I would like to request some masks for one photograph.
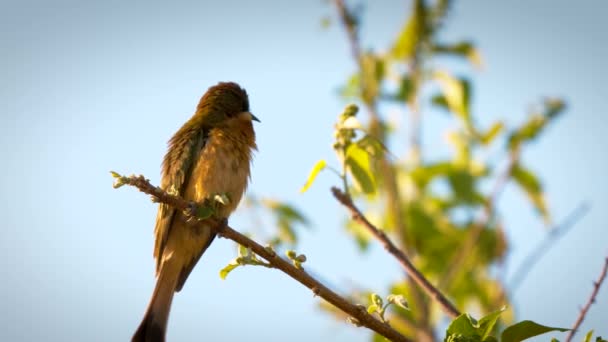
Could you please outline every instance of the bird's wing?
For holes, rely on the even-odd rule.
[[[191,172],[200,152],[204,146],[207,138],[207,130],[194,129],[185,125],[170,139],[168,151],[164,158],[162,166],[162,174],[161,187],[166,191],[175,195],[182,196],[185,187],[190,177]],[[165,204],[160,204],[157,216],[155,231],[155,241],[154,256],[156,260],[156,271],[158,275],[160,269],[163,252],[175,214],[175,209]]]

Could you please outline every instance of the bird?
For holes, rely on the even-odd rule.
[[[253,153],[257,150],[253,122],[260,120],[250,112],[248,93],[235,82],[221,82],[209,88],[200,100],[194,114],[170,139],[162,164],[161,188],[194,203],[205,203],[213,208],[212,218],[198,220],[165,204],[159,204],[154,232],[155,236],[154,255],[156,262],[156,285],[142,321],[132,338],[132,342],[164,342],[173,295],[182,289],[189,275],[203,254],[215,238],[214,224],[227,219],[236,208],[250,181],[250,171]],[[223,204],[213,200],[219,196]]]

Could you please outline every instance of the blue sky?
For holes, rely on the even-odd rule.
[[[237,81],[247,89],[253,111],[263,122],[256,126],[259,150],[254,162],[252,193],[288,200],[301,208],[313,219],[313,229],[302,232],[299,251],[308,255],[308,268],[337,290],[346,291],[356,286],[385,292],[383,285],[400,277],[399,266],[376,245],[368,255],[361,255],[340,226],[346,215],[326,191],[337,179],[325,173],[306,195],[297,192],[312,164],[319,158],[331,158],[332,123],[344,105],[334,91],[354,68],[341,28],[321,29],[320,19],[335,12],[323,2],[242,1],[161,3],[138,1],[2,1],[0,11],[0,153],[4,174],[0,179],[0,212],[5,220],[0,239],[3,280],[0,285],[0,341],[101,341],[128,340],[139,322],[153,288],[152,232],[157,207],[134,189],[113,190],[108,170],[144,174],[156,184],[167,140],[191,115],[203,91],[219,81]],[[555,326],[570,326],[589,293],[607,252],[608,183],[606,102],[608,71],[604,62],[608,60],[606,4],[600,1],[572,2],[547,0],[531,2],[458,1],[444,34],[447,39],[473,38],[483,53],[486,68],[475,75],[474,113],[483,124],[502,117],[512,126],[522,121],[527,108],[543,95],[564,96],[569,105],[567,113],[524,153],[524,161],[544,179],[551,211],[558,222],[582,201],[589,201],[592,210],[539,263],[514,297],[520,317]],[[311,292],[277,271],[251,267],[236,270],[223,282],[217,272],[236,254],[233,243],[220,239],[211,247],[174,301],[168,336],[173,341],[219,340],[311,340],[366,341],[368,333],[333,320],[319,311]],[[546,232],[517,189],[508,188],[500,205],[513,247],[509,263],[516,266]],[[364,21],[363,46],[384,49],[393,38],[407,14],[408,1],[388,0],[368,3]],[[603,318],[608,315],[608,291],[603,288],[583,327],[608,335]],[[233,226],[259,232],[245,212],[234,216]],[[425,148],[446,147],[426,134]]]

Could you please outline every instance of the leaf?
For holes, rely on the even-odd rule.
[[[487,315],[479,320],[479,332],[481,335],[482,339],[489,337],[499,317],[506,309],[506,307],[504,307],[499,310],[493,312]]]
[[[370,301],[374,306],[375,304],[378,308],[382,308],[384,304],[382,299],[379,295],[375,293],[371,293],[370,296]]]
[[[448,336],[451,335],[456,335],[456,334],[469,337],[474,335],[478,335],[477,330],[475,326],[477,323],[469,314],[465,313],[459,316],[450,323],[446,332]]]
[[[387,297],[387,301],[400,307],[407,310],[410,310],[409,304],[403,295],[399,295],[391,294]]]
[[[480,140],[483,145],[488,145],[502,132],[504,128],[504,124],[500,121],[498,121],[493,124],[487,132],[480,137]]]
[[[401,102],[407,102],[414,93],[415,95],[415,85],[411,78],[406,76],[402,76],[398,91],[391,99]]]
[[[472,123],[469,111],[470,91],[470,85],[468,81],[464,79],[459,79],[454,77],[446,72],[438,71],[434,73],[434,77],[438,82],[442,90],[443,99],[440,97],[434,97],[433,100],[439,104],[445,102],[450,111],[459,117],[464,123],[466,128],[473,130]]]
[[[385,70],[384,61],[381,57],[375,55],[370,52],[362,55],[361,60],[361,77],[362,83],[360,83],[361,87],[361,97],[367,102],[374,101],[378,95],[380,90],[380,84],[383,78]]]
[[[546,203],[542,191],[542,186],[535,174],[521,166],[522,165],[518,163],[513,166],[512,172],[512,176],[515,181],[522,189],[524,191],[535,208],[548,224],[550,221],[550,217]]]
[[[394,59],[399,60],[406,60],[411,58],[416,52],[417,48],[425,36],[425,10],[423,1],[419,0],[415,0],[413,4],[414,7],[411,15],[399,34],[392,48],[391,54]]]
[[[501,339],[502,342],[517,342],[522,341],[528,338],[536,336],[549,332],[554,331],[558,331],[562,332],[569,331],[569,329],[561,328],[549,327],[541,325],[532,321],[527,320],[518,323],[507,328],[502,332]]]
[[[222,269],[221,269],[219,274],[222,280],[225,280],[227,276],[231,271],[240,266],[240,264],[235,260],[232,261]]]
[[[320,171],[321,171],[325,168],[327,164],[325,160],[321,160],[317,161],[317,162],[313,167],[305,183],[300,190],[300,193],[303,193],[307,191],[310,187],[316,178]]]
[[[214,211],[212,207],[204,205],[198,205],[195,214],[196,218],[200,219],[201,220],[206,219],[210,217],[214,214]]]
[[[338,92],[343,98],[347,99],[351,99],[359,97],[361,92],[361,78],[359,74],[360,73],[356,73],[351,75],[347,81],[346,84],[339,88]]]
[[[592,342],[591,339],[593,335],[594,330],[590,330],[585,336],[584,341],[582,342]]]
[[[476,179],[466,170],[461,170],[455,167],[454,167],[448,175],[448,181],[452,189],[456,201],[461,201],[465,203],[470,204],[475,203],[476,199],[475,192],[475,183]]]
[[[450,45],[446,45],[440,44],[433,46],[433,51],[437,53],[447,54],[467,58],[474,67],[481,68],[483,64],[482,60],[481,55],[478,50],[474,47],[473,43],[469,41],[465,41]]]
[[[358,189],[360,191],[366,194],[374,194],[376,187],[375,177],[371,169],[370,156],[366,151],[356,144],[350,144],[347,149],[345,162],[348,170],[353,177],[355,185]]]
[[[419,188],[423,189],[436,177],[448,175],[452,170],[452,163],[448,162],[438,162],[432,164],[422,165],[411,171],[411,175],[413,179],[416,183]]]
[[[519,128],[513,132],[511,134],[508,140],[508,145],[511,149],[515,149],[519,147],[521,143],[531,141],[538,137],[539,135],[551,120],[555,119],[565,108],[565,104],[562,99],[554,98],[547,98],[542,104],[542,108],[531,114],[526,122]]]
[[[369,314],[373,314],[374,312],[378,311],[379,307],[375,304],[371,304],[373,305],[368,306],[367,311]]]

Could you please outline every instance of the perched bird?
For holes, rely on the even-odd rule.
[[[156,260],[156,272],[157,282],[143,320],[132,338],[134,342],[164,341],[170,308],[174,293],[180,291],[193,268],[216,236],[211,225],[227,218],[236,208],[247,187],[250,176],[250,163],[256,146],[252,120],[259,121],[249,110],[248,95],[237,83],[220,83],[208,89],[201,99],[194,114],[177,132],[168,142],[168,150],[163,160],[161,186],[164,190],[181,196],[185,199],[199,203],[214,203],[214,214],[210,219],[198,221],[164,204],[160,205],[156,219],[154,256]],[[220,204],[212,200],[217,196],[223,197],[225,204]]]

